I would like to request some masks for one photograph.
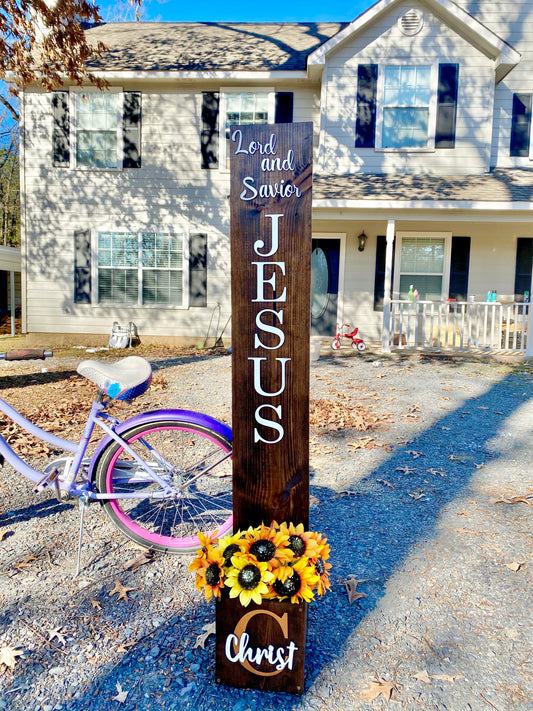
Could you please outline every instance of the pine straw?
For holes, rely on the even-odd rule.
[[[1,396],[34,424],[48,432],[77,443],[80,439],[97,389],[92,383],[77,376],[73,376],[59,382],[40,384],[6,390]],[[48,456],[54,451],[53,447],[26,432],[22,428],[0,413],[0,433],[12,448],[21,456]],[[147,409],[146,398],[142,397],[131,404],[115,400],[106,410],[121,420],[139,413]],[[155,376],[149,390],[154,391],[166,389],[168,383],[162,376]],[[97,428],[90,441],[94,442],[102,438],[102,431]]]
[[[336,399],[327,399],[311,400],[310,407],[310,425],[314,427],[323,428],[330,430],[351,429],[362,432],[368,431],[390,420],[385,416],[379,416],[361,404],[356,404],[344,395],[340,394]]]

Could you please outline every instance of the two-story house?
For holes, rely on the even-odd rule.
[[[313,121],[314,133],[312,329],[315,336],[331,337],[337,322],[355,322],[366,339],[394,345],[435,345],[445,330],[453,345],[487,344],[524,346],[533,258],[533,5],[530,0],[380,0],[351,23],[110,23],[87,30],[88,36],[110,48],[91,68],[110,83],[107,91],[75,86],[53,93],[30,87],[23,92],[21,141],[24,329],[42,342],[62,334],[108,335],[113,321],[135,323],[143,341],[201,342],[229,317],[229,134],[234,124]],[[433,342],[422,339],[422,329],[429,329]]]

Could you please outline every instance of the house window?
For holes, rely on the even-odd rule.
[[[401,236],[400,268],[394,291],[398,293],[400,299],[405,300],[409,298],[410,287],[418,291],[418,298],[422,301],[438,301],[447,297],[449,284],[449,256],[451,240],[443,234],[433,236],[425,235],[412,235],[406,234]]]
[[[97,242],[98,268],[98,303],[150,305],[187,306],[185,302],[187,272],[184,268],[186,261],[185,248],[186,242],[184,234],[168,233],[135,233],[99,232]]]
[[[237,125],[249,125],[273,123],[275,116],[275,95],[273,91],[254,92],[248,91],[222,93],[221,101],[221,114],[224,118],[220,129],[224,132],[220,142],[224,156],[219,164],[229,170],[230,143],[231,127]]]
[[[121,116],[122,94],[118,93],[90,92],[76,92],[75,97],[75,140],[76,144],[75,157],[77,167],[88,169],[119,169],[119,157],[121,149]]]
[[[430,65],[413,66],[405,65],[379,67],[378,84],[378,96],[382,97],[378,105],[376,140],[376,148],[384,150],[433,150],[435,146],[435,135],[438,67]]]

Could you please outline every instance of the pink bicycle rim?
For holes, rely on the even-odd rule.
[[[179,539],[179,543],[176,539],[169,536],[164,536],[150,532],[140,526],[124,514],[120,508],[117,501],[111,500],[110,505],[118,519],[123,523],[126,528],[147,540],[159,545],[170,548],[185,548],[199,543],[198,536],[193,536]],[[106,474],[106,486],[108,493],[112,493],[112,473],[116,462],[123,449],[119,447],[112,460]],[[219,537],[225,534],[232,529],[233,522],[233,518],[231,514],[227,521],[217,529]],[[136,440],[141,437],[168,428],[161,426],[142,431],[128,441],[131,442]],[[217,439],[207,436],[207,438],[218,445],[222,444]],[[177,430],[188,431],[194,431],[184,427],[173,427]],[[205,533],[211,534],[215,531],[210,531]]]

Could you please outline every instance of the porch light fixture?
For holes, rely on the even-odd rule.
[[[367,237],[363,230],[357,237],[359,245],[358,248],[359,251],[362,252],[364,251],[367,239]]]

